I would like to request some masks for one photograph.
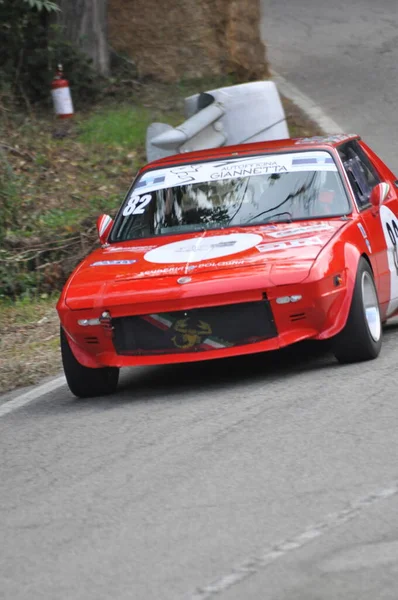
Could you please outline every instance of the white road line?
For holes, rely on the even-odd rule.
[[[10,413],[22,407],[46,394],[59,388],[66,384],[66,378],[62,375],[48,382],[38,386],[27,392],[18,396],[11,400],[0,405],[0,418],[5,415]]]
[[[280,75],[272,70],[271,75],[279,90],[284,96],[291,100],[324,130],[326,134],[330,134],[347,133],[334,120],[327,116],[319,106],[314,103],[312,99],[301,92],[297,87],[290,83]]]
[[[378,490],[361,499],[339,512],[330,514],[323,521],[309,528],[300,534],[264,550],[262,554],[248,559],[209,585],[198,589],[190,596],[190,600],[207,600],[250,577],[285,555],[290,552],[299,549],[313,540],[326,534],[331,530],[351,520],[376,503],[398,494],[398,483],[394,483],[390,487]]]

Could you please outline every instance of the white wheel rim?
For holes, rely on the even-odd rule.
[[[376,291],[373,280],[368,272],[364,272],[362,275],[362,298],[365,316],[369,331],[371,336],[375,342],[378,342],[381,336],[381,319]]]

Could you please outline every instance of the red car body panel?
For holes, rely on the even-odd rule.
[[[398,298],[392,298],[392,291],[398,284],[398,266],[395,274],[392,264],[394,250],[386,239],[384,216],[372,207],[359,212],[352,189],[337,152],[339,144],[356,138],[379,174],[381,180],[389,183],[389,192],[384,202],[386,214],[398,215],[398,201],[395,184],[396,177],[372,151],[355,135],[332,139],[284,140],[215,149],[169,157],[146,166],[139,174],[164,167],[231,157],[309,150],[326,150],[334,156],[352,202],[352,212],[348,217],[326,218],[268,225],[257,225],[157,237],[107,244],[91,253],[74,271],[65,286],[57,305],[59,316],[73,353],[81,364],[88,367],[149,365],[206,360],[273,350],[307,339],[325,339],[333,337],[343,329],[348,317],[359,258],[364,255],[372,267],[383,321],[398,311]],[[265,297],[269,303],[277,334],[267,339],[230,347],[219,347],[202,333],[190,332],[201,344],[199,352],[189,352],[180,347],[169,353],[137,355],[120,354],[115,349],[113,328],[106,322],[84,327],[78,324],[79,320],[100,318],[104,311],[109,311],[113,319],[145,315],[167,328],[159,316],[169,313],[230,305],[261,302]],[[204,257],[213,244],[226,244],[227,235],[232,241],[249,239],[250,245],[245,249],[209,260]],[[178,244],[189,255],[186,261],[173,261],[173,244]],[[156,252],[160,262],[150,262],[151,251],[163,247],[165,252]],[[300,296],[298,301],[284,300]],[[191,278],[187,282],[181,283],[181,278]],[[103,228],[108,227],[108,222],[103,220]]]

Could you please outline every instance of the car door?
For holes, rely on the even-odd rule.
[[[338,151],[353,192],[360,215],[358,226],[365,241],[374,272],[381,307],[383,315],[390,316],[398,309],[398,199],[394,182],[388,177],[391,173],[387,168],[383,169],[383,163],[379,160],[377,168],[356,139],[339,147]],[[389,184],[389,192],[377,212],[370,202],[370,194],[375,185],[386,180]]]

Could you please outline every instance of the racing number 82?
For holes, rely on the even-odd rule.
[[[134,195],[129,199],[127,204],[124,209],[122,214],[126,217],[131,215],[144,214],[145,208],[151,200],[151,195],[149,194],[143,195],[145,196]]]

